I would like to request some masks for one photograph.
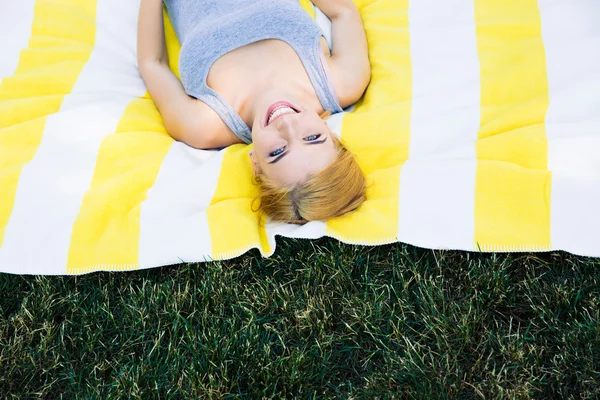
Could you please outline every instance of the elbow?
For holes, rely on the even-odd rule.
[[[214,136],[206,132],[202,132],[195,135],[186,137],[182,142],[193,148],[201,150],[212,150],[223,146],[217,146]]]
[[[360,80],[362,83],[364,87],[364,88],[363,92],[367,88],[371,81],[371,69],[369,60],[367,59],[362,69],[362,71],[360,75]]]
[[[348,18],[348,16],[352,17],[361,16],[356,6],[351,2],[349,2],[338,6],[333,10],[328,12],[327,16],[332,22],[338,19]]]
[[[370,65],[368,59],[360,70],[360,72],[356,78],[357,84],[357,88],[356,92],[357,97],[354,101],[358,101],[364,94],[371,81],[371,70]]]
[[[371,80],[371,72],[370,67],[367,66],[351,76],[347,76],[345,80],[346,84],[340,92],[340,103],[343,108],[345,108],[359,101],[363,96]]]
[[[204,129],[203,128],[201,123],[197,121],[189,121],[183,124],[167,125],[166,126],[167,131],[173,139],[196,149],[207,150],[219,148],[217,135],[212,131]]]

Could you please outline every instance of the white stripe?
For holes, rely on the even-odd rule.
[[[480,120],[480,88],[479,67],[473,2],[454,0],[441,2],[436,0],[420,0],[410,2],[410,20],[411,54],[413,77],[413,95],[409,160],[401,170],[398,240],[425,247],[470,249],[474,246],[474,197],[476,169],[476,143]]]
[[[553,248],[561,249],[584,255],[600,256],[600,156],[600,66],[600,3],[596,0],[563,1],[549,0],[539,0],[546,56],[550,98],[550,103],[546,119],[546,133],[548,140],[549,168],[553,173],[551,204],[551,239]]]
[[[329,128],[337,137],[341,137],[342,131],[342,125],[345,112],[341,112],[332,115],[326,120],[326,124]]]
[[[41,143],[33,160],[23,168],[16,196],[15,205],[5,235],[5,240],[0,252],[0,264],[22,274],[65,274],[73,224],[80,209],[83,198],[91,183],[99,149],[103,139],[114,132],[123,112],[132,99],[145,93],[145,88],[138,74],[134,74],[129,70],[106,67],[111,63],[118,66],[131,63],[131,54],[136,45],[136,37],[130,26],[136,23],[132,16],[139,6],[139,2],[122,2],[118,0],[103,0],[98,2],[96,39],[97,43],[71,94],[66,97],[59,113],[49,116]],[[114,41],[116,47],[122,46],[130,51],[113,51],[111,45]]]
[[[3,78],[13,75],[18,65],[21,50],[27,48],[31,34],[32,24],[34,17],[35,0],[0,0],[0,37],[2,41],[0,45],[0,83]]]
[[[449,151],[459,146],[468,145],[471,152],[470,156],[475,157],[475,144],[480,122],[480,68],[478,58],[473,2],[461,0],[449,0],[442,2],[435,0],[412,0],[410,6],[409,22],[410,28],[413,89],[410,148],[410,159],[420,159],[426,157],[441,158]]]
[[[267,235],[271,249],[271,254],[266,254],[261,251],[262,255],[266,257],[270,256],[274,253],[276,245],[275,237],[278,236],[290,238],[307,239],[318,239],[326,235],[327,223],[319,221],[314,221],[303,225],[286,224],[270,222],[267,225]]]
[[[567,251],[584,256],[600,257],[600,236],[599,232],[600,222],[600,179],[588,179],[571,176],[565,176],[560,173],[554,173],[552,181],[551,216],[551,236],[553,248]]]
[[[134,97],[143,96],[146,91],[145,85],[137,67],[137,22],[140,0],[129,0],[125,2],[121,0],[98,0],[97,13],[97,33],[93,52],[90,61],[85,68],[85,73],[81,75],[71,93],[112,93]]]
[[[398,241],[408,243],[425,248],[476,250],[474,244],[474,191],[476,171],[476,160],[413,161],[409,160],[403,165],[400,186],[401,192]]]
[[[139,248],[139,261],[142,269],[160,265],[169,265],[184,262],[194,262],[211,260],[212,244],[206,210],[211,202],[217,187],[224,152],[196,150],[180,142],[174,142],[163,162],[153,187],[149,191],[141,209],[141,228]]]

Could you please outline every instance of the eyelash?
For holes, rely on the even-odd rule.
[[[270,157],[277,157],[277,156],[282,154],[286,149],[286,146],[285,146],[281,148],[280,148],[269,154]],[[303,139],[306,141],[314,141],[318,140],[321,136],[321,134],[314,134],[316,135],[311,135]],[[315,139],[310,140],[308,139],[313,138]]]
[[[270,157],[275,157],[281,154],[285,151],[286,147],[285,145],[284,147],[280,148],[269,154]]]

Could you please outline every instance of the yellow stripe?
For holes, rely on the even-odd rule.
[[[0,247],[3,242],[5,229],[14,205],[16,191],[23,166],[32,160],[40,144],[45,127],[47,116],[58,111],[65,96],[70,93],[92,51],[95,38],[95,29],[96,1],[36,0],[31,35],[28,48],[22,51],[17,68],[13,76],[5,78],[0,85]]]
[[[101,145],[91,186],[84,198],[80,212],[75,222],[72,237],[67,268],[68,274],[78,274],[102,268],[106,270],[139,269],[139,248],[141,204],[155,181],[161,165],[173,142],[172,138],[167,134],[161,116],[147,91],[143,97],[133,100],[126,109],[114,134],[106,138]],[[170,66],[174,73],[179,76],[178,65],[180,45],[165,9],[164,16],[167,47],[170,58]]]
[[[550,248],[550,199],[551,175],[547,168],[548,161],[545,120],[549,99],[544,44],[541,35],[541,18],[536,0],[502,1],[476,0],[477,43],[481,68],[481,125],[478,137],[475,212],[475,242],[480,248],[490,250],[521,246],[540,249]]]
[[[264,220],[260,221],[257,213],[251,212],[254,199],[258,193],[257,188],[252,185],[252,171],[248,154],[249,148],[244,145],[236,145],[226,148],[217,186],[210,206],[207,211],[207,215],[212,244],[213,259],[220,259],[229,258],[239,255],[253,247],[260,247],[264,253],[271,254],[271,249],[267,240]]]
[[[85,196],[79,213],[74,223],[66,273],[73,274],[83,273],[101,266],[105,269],[115,270],[139,268],[138,250],[139,246],[141,204],[145,200],[147,192],[154,183],[161,165],[173,141],[166,132],[159,113],[151,99],[139,98],[132,101],[127,108],[114,134],[105,138],[101,144],[91,185]]]
[[[313,19],[316,18],[315,11],[312,4],[310,0],[299,0],[300,4],[309,14]]]
[[[343,122],[342,137],[352,152],[358,155],[358,160],[368,179],[369,187],[367,194],[368,200],[355,212],[328,222],[327,234],[351,243],[375,244],[396,241],[398,229],[398,209],[401,167],[408,157],[410,134],[410,125],[412,86],[412,65],[410,53],[410,42],[408,12],[409,0],[381,0],[377,1],[361,0],[356,3],[363,17],[363,21],[367,35],[372,72],[372,79],[363,99],[358,102],[353,112],[345,115]]]

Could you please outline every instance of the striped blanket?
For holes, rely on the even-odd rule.
[[[354,244],[376,245],[400,241],[428,248],[479,251],[544,251],[559,249],[583,255],[600,256],[600,4],[597,0],[355,0],[363,18],[370,49],[372,80],[367,92],[351,112],[336,115],[327,122],[355,153],[369,180],[368,201],[357,211],[341,218],[297,226],[261,221],[251,206],[257,190],[252,184],[247,145],[235,145],[221,151],[198,151],[170,139],[135,65],[138,0],[0,0],[0,272],[20,274],[80,274],[103,270],[132,270],[177,263],[231,258],[257,247],[265,257],[275,252],[275,236],[313,239],[327,235]],[[167,20],[166,32],[173,71],[177,71],[178,42]],[[300,4],[327,28],[327,19],[304,0]]]

